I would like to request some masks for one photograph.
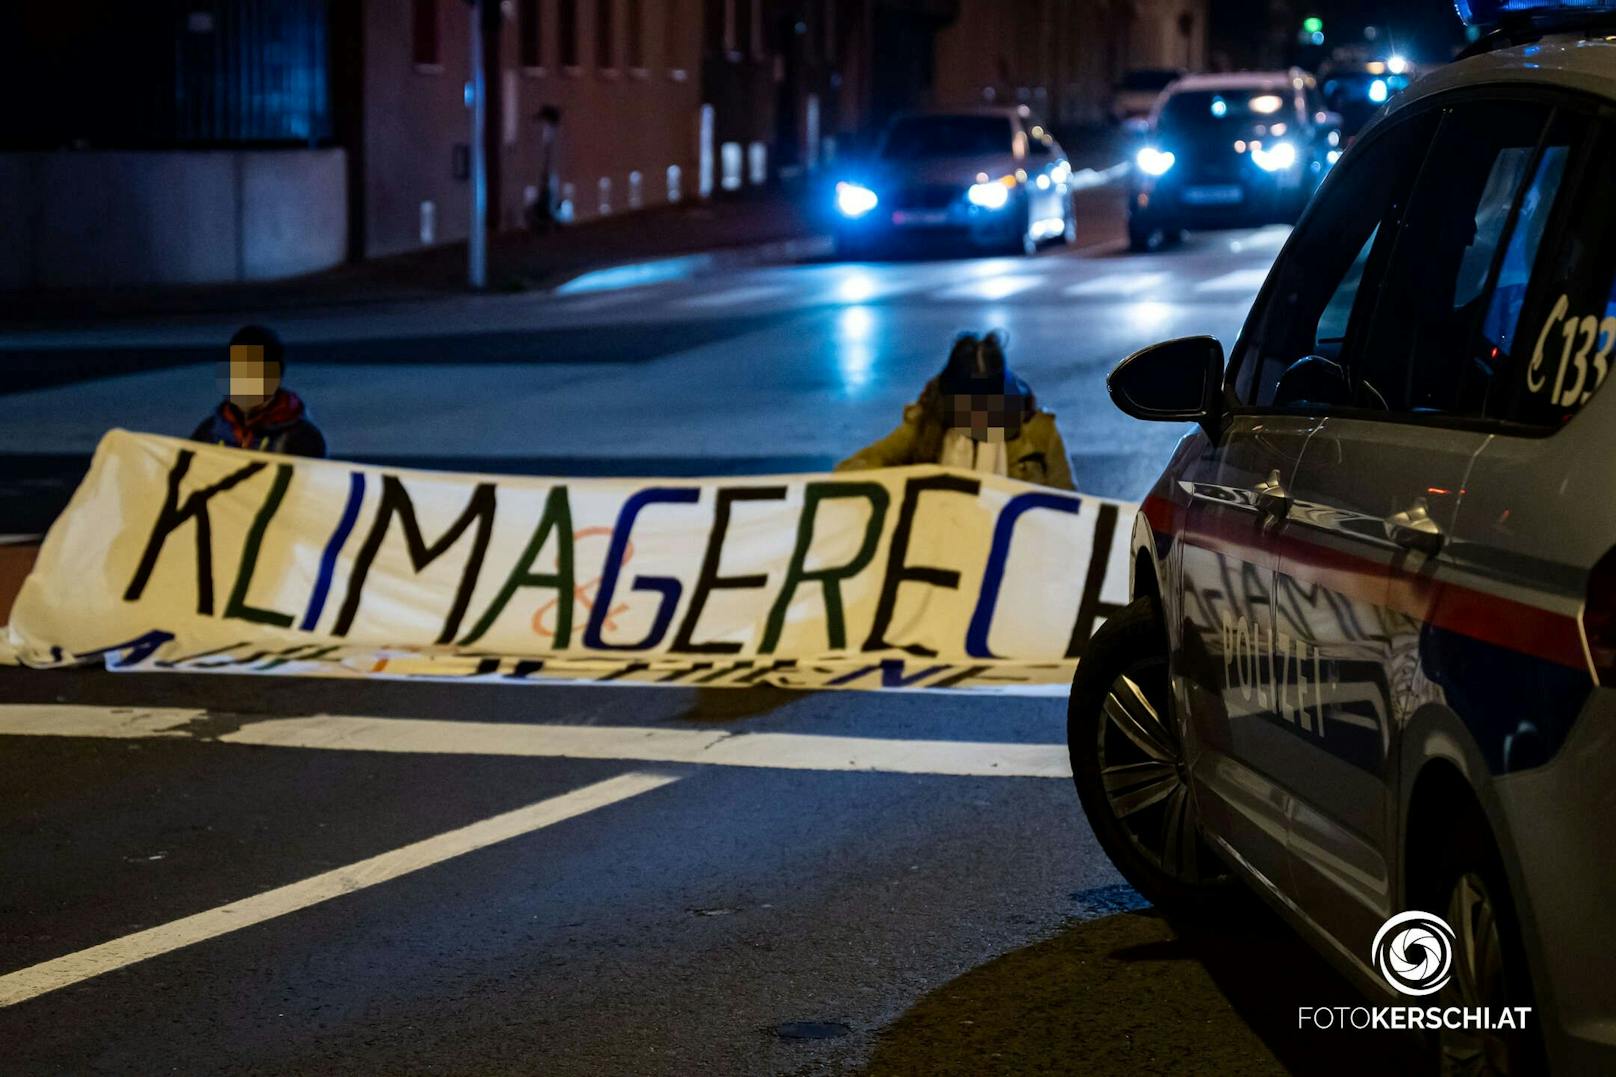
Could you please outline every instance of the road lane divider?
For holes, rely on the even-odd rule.
[[[1199,282],[1194,287],[1194,291],[1199,293],[1256,293],[1261,289],[1267,278],[1269,269],[1262,267],[1232,271],[1216,277]]]
[[[277,888],[0,976],[0,1007],[11,1006],[121,968],[359,891],[649,792],[680,780],[677,775],[633,772],[608,779]]]
[[[189,709],[135,709],[76,705],[0,705],[0,735],[185,738],[228,744],[316,750],[608,760],[642,763],[690,764],[777,769],[972,777],[1071,778],[1065,744],[900,739],[769,732],[482,722],[338,715],[245,719],[230,731],[213,735],[223,717]]]

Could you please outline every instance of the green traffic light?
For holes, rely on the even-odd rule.
[[[1302,25],[1305,32],[1312,34],[1323,32],[1323,21],[1318,17],[1314,16],[1305,18]]]

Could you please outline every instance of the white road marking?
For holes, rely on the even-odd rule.
[[[1132,168],[1129,162],[1124,161],[1098,171],[1091,168],[1083,168],[1073,173],[1070,185],[1073,190],[1080,191],[1108,185],[1120,179]]]
[[[965,300],[998,301],[1019,294],[1044,283],[1043,278],[1032,276],[995,276],[931,293],[929,298],[937,300]]]
[[[688,298],[680,301],[677,305],[685,308],[708,309],[759,302],[785,294],[789,290],[785,287],[776,285],[752,285],[737,287]]]
[[[1065,744],[911,740],[784,733],[756,733],[658,728],[474,722],[333,715],[253,720],[213,739],[223,743],[306,749],[612,760],[806,770],[976,777],[1070,778],[1069,758]],[[136,737],[185,738],[197,736],[184,727],[205,715],[196,709],[136,709],[75,705],[0,705],[0,735],[44,735],[121,738]]]
[[[276,918],[346,894],[352,893],[584,814],[676,782],[677,776],[632,772],[599,782],[278,888],[0,976],[0,1007],[10,1006],[132,964]]]
[[[1291,233],[1291,227],[1284,225],[1271,225],[1258,230],[1242,239],[1232,240],[1229,245],[1231,251],[1238,254],[1247,251],[1268,251],[1277,253],[1281,249]]]
[[[1089,296],[1127,296],[1150,290],[1165,284],[1172,275],[1166,272],[1119,272],[1108,274],[1070,286],[1063,291],[1065,295],[1074,297]]]
[[[60,704],[20,705],[0,705],[0,734],[109,738],[189,737],[180,727],[207,717],[207,711],[193,708],[147,708]]]
[[[1234,271],[1198,283],[1194,290],[1199,293],[1210,292],[1257,292],[1262,286],[1270,271],[1266,268],[1254,268]]]

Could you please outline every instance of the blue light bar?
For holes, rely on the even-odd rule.
[[[1509,15],[1572,16],[1579,14],[1616,13],[1616,0],[1454,0],[1459,17],[1467,25],[1485,29],[1498,25]]]

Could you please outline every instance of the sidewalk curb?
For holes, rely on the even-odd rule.
[[[815,235],[725,248],[697,253],[615,263],[580,271],[542,290],[554,295],[579,295],[656,283],[751,265],[794,261],[826,256],[834,250],[834,242],[829,235]]]
[[[1108,186],[1124,177],[1132,167],[1129,162],[1123,161],[1099,170],[1091,168],[1084,168],[1074,171],[1070,182],[1074,191],[1090,190]]]
[[[795,261],[828,256],[834,252],[834,241],[830,236],[816,235],[661,258],[620,262],[584,270],[542,289],[552,295],[577,295],[617,290],[753,265]],[[1099,170],[1086,167],[1073,172],[1070,182],[1073,193],[1106,187],[1123,178],[1131,167],[1125,160]]]

